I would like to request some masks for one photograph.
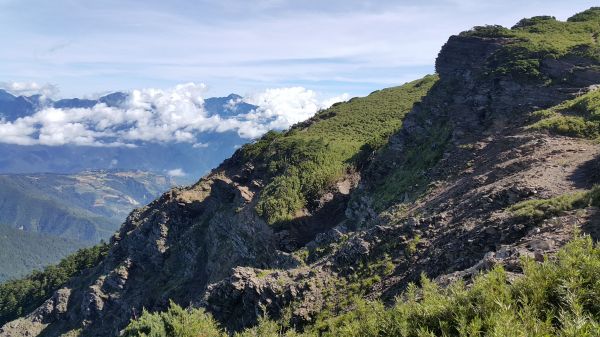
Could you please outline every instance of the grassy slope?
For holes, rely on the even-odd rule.
[[[542,77],[539,70],[541,60],[548,58],[557,58],[565,56],[584,56],[593,60],[600,61],[600,47],[598,35],[600,28],[600,7],[595,7],[571,17],[565,22],[558,21],[552,17],[536,17],[522,20],[511,29],[498,26],[486,26],[476,27],[470,31],[462,33],[463,36],[496,37],[512,38],[513,42],[506,46],[489,65],[491,74],[510,74],[516,77],[526,77],[531,80],[542,81],[551,80]]]
[[[574,99],[566,101],[552,108],[538,111],[532,115],[539,120],[530,126],[532,129],[547,130],[554,133],[573,137],[586,138],[596,140],[600,140],[600,90],[595,90],[580,96]]]
[[[10,279],[22,277],[33,270],[37,269],[41,269],[49,264],[56,263],[62,258],[73,252],[77,249],[83,247],[83,243],[55,237],[51,237],[35,233],[26,232],[4,225],[0,225],[0,283]]]
[[[511,206],[508,210],[512,212],[517,217],[524,219],[541,220],[549,218],[553,216],[557,216],[567,211],[578,209],[582,209],[591,206],[600,206],[600,186],[596,185],[590,190],[561,195],[547,199],[536,199],[523,201]]]
[[[272,224],[292,219],[300,209],[307,207],[338,179],[351,170],[361,165],[370,154],[385,144],[389,136],[400,128],[402,119],[415,103],[425,95],[438,78],[434,76],[428,76],[420,80],[397,87],[377,91],[364,98],[356,98],[346,103],[341,103],[319,113],[309,121],[298,125],[283,133],[271,132],[255,143],[244,146],[237,155],[245,161],[251,161],[259,165],[267,172],[267,184],[262,192],[256,210]]]

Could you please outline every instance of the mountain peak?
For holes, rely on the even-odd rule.
[[[234,93],[230,93],[232,94],[229,94],[226,98],[235,100],[240,99],[244,98],[243,97]]]

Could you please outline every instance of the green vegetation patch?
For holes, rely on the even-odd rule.
[[[524,276],[511,282],[501,266],[477,277],[469,288],[462,282],[456,282],[445,288],[440,287],[425,277],[421,279],[421,286],[410,285],[405,293],[389,308],[379,302],[354,299],[351,310],[336,316],[323,315],[303,331],[292,329],[287,321],[274,321],[262,318],[257,326],[235,334],[238,337],[309,337],[324,336],[336,337],[461,336],[532,336],[596,336],[600,335],[600,260],[600,248],[588,237],[575,239],[560,251],[555,259],[539,263],[529,260],[523,260]],[[145,314],[137,321],[133,321],[127,329],[125,336],[181,337],[196,336],[227,336],[226,332],[220,329],[210,316],[198,309],[186,310],[174,306],[165,313]]]
[[[345,103],[339,103],[326,110],[321,111],[308,121],[297,125],[285,133],[270,132],[254,143],[243,146],[236,155],[246,161],[251,161],[265,170],[268,178],[267,183],[256,206],[256,211],[267,220],[270,225],[293,219],[302,208],[306,207],[310,208],[320,196],[348,171],[361,166],[369,155],[384,145],[390,135],[399,130],[404,116],[429,90],[437,80],[437,76],[426,76],[425,78],[397,87],[377,91],[364,98],[355,98]]]
[[[224,334],[212,317],[206,314],[203,309],[193,309],[187,310],[182,308],[175,303],[171,302],[169,309],[165,312],[151,313],[145,310],[138,320],[133,321],[124,331],[124,337],[131,337],[135,336],[144,337],[200,337],[225,337],[229,335]]]
[[[547,109],[534,112],[533,117],[540,119],[529,127],[532,129],[541,130],[547,130],[553,133],[574,137],[592,139],[596,140],[600,139],[600,90],[594,90],[571,100],[568,100],[554,107]]]
[[[93,247],[81,249],[72,255],[68,256],[56,265],[47,267],[42,271],[35,271],[23,279],[11,281],[0,285],[0,326],[7,322],[29,313],[39,306],[71,278],[79,274],[82,270],[96,266],[104,257],[107,253],[109,248],[108,244],[101,244]]]
[[[547,58],[557,59],[568,55],[585,57],[600,62],[600,47],[597,36],[600,32],[600,7],[594,7],[576,15],[563,22],[549,16],[540,16],[522,20],[516,25],[510,29],[499,26],[480,26],[466,32],[461,33],[462,36],[473,36],[487,38],[508,38],[511,42],[494,55],[489,64],[489,74],[498,75],[510,75],[516,78],[538,81],[547,81],[540,72],[540,61]]]
[[[516,204],[510,207],[508,210],[518,217],[536,220],[540,220],[559,215],[564,212],[567,211],[584,208],[590,206],[600,206],[600,186],[594,186],[591,190],[587,191],[561,195],[548,199],[527,200]]]

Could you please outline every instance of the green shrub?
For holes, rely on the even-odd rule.
[[[298,175],[288,175],[275,177],[271,183],[264,188],[262,197],[257,204],[256,210],[259,215],[264,216],[271,224],[279,222],[286,221],[293,219],[295,212],[305,206],[305,201],[301,191],[301,183]]]
[[[592,21],[596,21],[600,20],[600,7],[591,7],[591,8],[583,12],[576,14],[571,17],[567,19],[567,21],[572,22]]]
[[[527,200],[516,204],[510,207],[508,210],[518,217],[536,220],[540,220],[559,215],[564,212],[589,206],[600,206],[600,186],[594,186],[591,190],[587,191],[561,195],[548,199]]]
[[[492,38],[505,37],[513,37],[515,34],[511,30],[500,25],[486,25],[484,26],[474,26],[471,30],[461,33],[461,36],[467,36],[488,37]]]
[[[593,8],[569,18],[565,23],[548,16],[535,17],[522,20],[510,29],[499,26],[490,26],[476,27],[469,31],[461,33],[462,36],[475,36],[485,38],[506,38],[510,39],[507,44],[491,57],[487,65],[489,75],[509,75],[517,79],[544,83],[549,80],[558,81],[563,80],[545,78],[540,71],[540,61],[547,58],[556,59],[568,55],[575,55],[589,58],[596,61],[600,61],[600,48],[594,37],[600,30],[599,20],[600,16],[598,8]]]
[[[169,309],[164,312],[151,313],[145,310],[140,318],[131,322],[126,328],[123,336],[128,337],[225,337],[227,336],[218,326],[215,320],[202,309],[193,309],[187,310],[182,308],[175,303],[171,302]]]

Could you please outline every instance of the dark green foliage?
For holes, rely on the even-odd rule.
[[[559,215],[564,212],[567,211],[584,208],[590,206],[600,206],[600,186],[595,186],[589,191],[561,195],[550,199],[529,200],[518,203],[510,207],[509,211],[513,212],[515,216],[530,219],[539,220],[548,218]]]
[[[591,8],[583,12],[576,14],[571,17],[566,20],[570,22],[571,22],[596,21],[600,20],[600,7],[591,7]]]
[[[132,321],[130,325],[124,331],[124,337],[225,337],[227,336],[217,325],[210,315],[206,314],[203,309],[195,309],[187,310],[182,308],[171,301],[170,307],[166,312],[152,313],[145,311],[138,320]]]
[[[553,17],[541,16],[522,20],[511,29],[495,26],[476,27],[472,30],[460,34],[464,36],[474,36],[486,38],[505,38],[510,42],[492,56],[488,63],[489,75],[511,76],[516,79],[543,83],[549,81],[559,81],[563,79],[552,79],[544,77],[540,70],[540,61],[546,58],[557,59],[569,55],[575,55],[584,57],[600,62],[600,46],[596,38],[600,32],[600,9],[593,8],[574,16],[566,22],[557,21]]]
[[[542,23],[545,21],[556,21],[556,18],[552,16],[537,16],[529,18],[525,18],[521,20],[515,25],[511,28],[521,28],[530,26],[534,26],[538,24]]]
[[[472,286],[467,287],[461,282],[457,282],[444,289],[426,278],[422,278],[420,288],[412,284],[394,306],[387,308],[381,303],[354,299],[350,311],[336,316],[320,315],[316,322],[299,333],[288,327],[288,322],[276,322],[262,318],[256,327],[237,333],[236,337],[305,337],[328,336],[333,337],[470,336],[532,336],[596,336],[600,335],[600,254],[600,247],[594,245],[590,237],[576,239],[561,250],[555,259],[539,263],[529,260],[523,260],[524,276],[510,282],[507,274],[499,267],[477,277]],[[225,336],[224,332],[218,329],[212,319],[200,310],[185,311],[173,305],[168,312],[157,314],[144,314],[140,320],[132,322],[128,328],[126,336],[186,337],[191,336]],[[184,321],[190,328],[186,330],[167,329],[168,325],[181,326]]]
[[[40,269],[50,264],[57,263],[62,258],[85,245],[80,242],[22,231],[5,225],[0,225],[0,283],[8,280],[22,277],[29,273],[33,270]]]
[[[506,37],[513,37],[514,35],[511,30],[500,25],[487,25],[483,26],[477,26],[473,27],[470,31],[464,32],[460,35],[465,36],[489,37],[491,38]]]
[[[42,271],[36,271],[22,279],[8,282],[0,285],[0,325],[32,311],[50,297],[52,293],[63,285],[72,277],[76,276],[83,270],[98,265],[106,254],[109,248],[108,244],[101,244],[93,247],[81,249],[74,254],[67,257],[56,265],[47,267]]]
[[[539,120],[531,126],[532,129],[545,130],[558,134],[574,137],[593,139],[600,139],[600,91],[596,90],[585,94],[571,100],[566,101],[552,108],[535,112],[533,116]]]
[[[282,176],[275,177],[271,183],[265,187],[262,194],[269,197],[263,198],[256,208],[258,214],[266,217],[272,221],[282,221],[291,220],[297,211],[305,206],[305,201],[301,191],[301,182],[298,174],[292,174],[286,177]]]
[[[423,97],[437,80],[437,76],[426,76],[426,78],[397,87],[377,91],[364,98],[356,98],[344,103],[337,104],[326,110],[322,111],[306,122],[300,123],[284,133],[270,132],[255,143],[243,146],[236,155],[262,166],[258,168],[265,170],[268,178],[266,186],[260,195],[256,210],[271,224],[287,221],[295,216],[296,212],[305,207],[310,208],[316,199],[336,181],[347,172],[361,166],[371,153],[385,144],[389,136],[400,128],[402,119],[415,103]]]

